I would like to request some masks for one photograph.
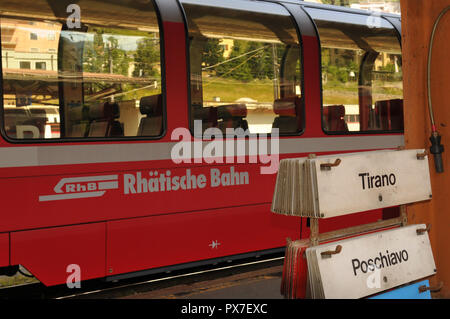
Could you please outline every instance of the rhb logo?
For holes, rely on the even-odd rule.
[[[118,179],[118,175],[108,175],[104,176],[94,176],[70,178],[62,178],[54,188],[55,194],[39,196],[39,201],[49,201],[84,198],[100,197],[104,195],[107,190],[115,189],[119,189]]]

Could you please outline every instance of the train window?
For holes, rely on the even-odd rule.
[[[195,120],[201,121],[203,130],[212,127],[218,127],[225,135],[227,128],[249,130],[250,134],[271,133],[273,128],[278,128],[280,134],[299,134],[303,129],[303,117],[301,49],[296,29],[290,15],[283,7],[272,3],[240,1],[211,1],[183,0],[182,4],[187,16],[190,50],[191,121],[192,128]]]
[[[317,26],[320,37],[322,51],[323,125],[324,131],[333,133],[387,131],[403,131],[403,108],[402,65],[401,49],[396,30],[385,20],[379,17],[377,21],[370,21],[376,18],[346,13],[334,12],[328,15],[326,10],[307,8]]]
[[[81,19],[79,25],[68,20],[65,6],[50,5],[51,1],[37,0],[27,8],[21,7],[21,12],[15,12],[15,7],[3,8],[9,15],[0,17],[2,62],[4,131],[10,139],[73,139],[134,137],[138,136],[153,137],[161,136],[163,131],[163,117],[159,26],[152,0],[143,0],[138,2],[120,1],[109,2],[98,0],[83,1],[80,5]],[[39,20],[37,12],[41,13],[43,18]]]

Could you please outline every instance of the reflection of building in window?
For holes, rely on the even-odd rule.
[[[232,39],[221,39],[220,41],[220,45],[223,46],[224,49],[223,54],[224,57],[227,58],[229,57],[232,51],[234,44],[234,40]]]
[[[399,72],[398,61],[397,56],[386,53],[380,53],[380,54],[379,58],[375,61],[375,69],[378,70],[382,70],[388,66],[392,66],[394,72]]]
[[[59,37],[60,27],[58,24],[39,22],[33,22],[33,26],[34,32],[30,32],[30,24],[26,21],[16,19],[2,18],[1,25],[1,34],[2,50],[13,50],[17,52],[30,52],[30,47],[39,48],[39,52],[46,52],[51,48],[56,50],[59,44],[55,40],[58,35]],[[39,37],[38,34],[54,35],[49,37]]]
[[[18,19],[2,18],[1,23],[1,47],[2,65],[4,69],[32,69],[36,68],[35,61],[41,62],[45,62],[45,69],[57,71],[57,56],[58,42],[56,38],[60,33],[60,25],[53,23],[20,20]],[[30,32],[30,25],[32,25],[33,32]],[[45,35],[40,37],[39,34]]]

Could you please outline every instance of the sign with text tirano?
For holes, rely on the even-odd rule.
[[[432,195],[429,172],[428,157],[423,150],[413,150],[368,152],[358,154],[324,157],[317,157],[315,167],[317,179],[317,189],[318,205],[321,217],[328,218],[353,213],[427,200],[431,199]],[[334,164],[338,158],[339,165],[324,169],[323,164]]]
[[[371,234],[313,247],[307,249],[308,269],[312,285],[313,297],[319,298],[336,299],[360,298],[372,295],[435,274],[436,268],[427,231],[420,231],[425,229],[427,225],[412,225],[404,227]]]

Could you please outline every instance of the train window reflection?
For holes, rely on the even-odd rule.
[[[310,9],[318,29],[321,41],[322,55],[323,127],[326,132],[340,132],[403,131],[403,100],[401,48],[395,29],[384,20],[381,27],[370,27],[365,24],[347,24],[344,19],[333,21],[321,17],[325,17]],[[353,21],[350,13],[346,20]]]
[[[300,62],[301,50],[296,29],[288,13],[281,6],[264,3],[264,6],[270,6],[272,14],[261,12],[261,8],[255,12],[247,10],[256,3],[246,3],[246,10],[218,7],[185,2],[183,6],[187,15],[190,45],[191,121],[201,120],[203,130],[212,127],[218,127],[225,134],[227,128],[241,128],[252,133],[271,133],[273,128],[278,128],[281,134],[297,134],[303,130],[303,108],[301,84],[302,71]]]
[[[144,0],[145,4],[133,5],[119,1],[107,6],[100,1],[85,1],[82,5],[81,27],[68,27],[55,17],[53,22],[49,20],[50,11],[40,21],[35,13],[33,20],[18,16],[26,13],[27,8],[16,17],[1,17],[0,21],[3,86],[3,108],[5,132],[10,139],[44,139],[101,137],[106,138],[145,136],[161,136],[163,129],[163,117],[161,91],[161,72],[159,28],[152,2]],[[47,1],[35,0],[42,5],[38,12],[45,12]]]

